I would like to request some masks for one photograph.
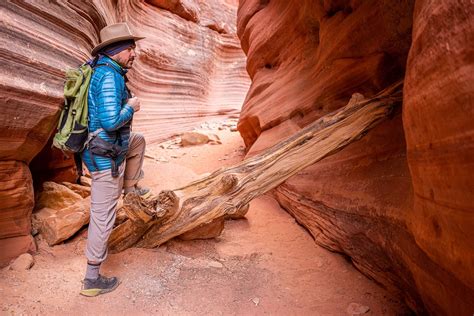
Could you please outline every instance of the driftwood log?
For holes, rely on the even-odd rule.
[[[362,137],[372,128],[392,114],[394,107],[400,104],[402,99],[402,83],[398,82],[372,98],[366,100],[361,94],[354,94],[349,104],[335,112],[321,118],[289,138],[258,155],[245,160],[234,166],[217,170],[211,174],[180,188],[170,191],[163,191],[154,199],[147,202],[132,194],[125,196],[124,207],[128,218],[114,229],[109,240],[110,251],[117,252],[133,246],[150,248],[158,246],[175,237],[226,215],[236,213],[248,207],[248,203],[253,199],[276,187],[296,173],[322,159],[337,152],[346,146]]]

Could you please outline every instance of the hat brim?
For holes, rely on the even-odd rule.
[[[129,36],[123,36],[108,40],[99,44],[96,47],[95,46],[91,52],[92,57],[93,56],[96,56],[99,51],[103,48],[110,44],[115,43],[121,41],[134,39],[132,40],[137,41],[145,38],[146,37],[131,36],[127,35]]]

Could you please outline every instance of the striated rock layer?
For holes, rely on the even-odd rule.
[[[99,28],[116,19],[109,13],[114,11],[108,1],[76,1],[72,3],[36,1],[3,1],[0,8],[2,18],[0,59],[1,63],[0,72],[0,101],[2,109],[0,117],[0,212],[0,267],[8,263],[12,257],[35,248],[31,234],[31,214],[34,204],[32,176],[28,165],[46,144],[56,126],[62,101],[63,73],[65,69],[79,64],[88,57],[88,51],[98,40]],[[43,161],[39,166],[44,170],[49,164],[54,165],[51,161]]]
[[[473,157],[473,89],[472,84],[473,6],[466,1],[446,1],[442,4],[436,1],[324,1],[242,0],[239,5],[237,26],[242,46],[248,57],[247,67],[252,83],[243,107],[238,127],[251,156],[278,142],[320,117],[346,104],[352,94],[357,92],[370,96],[406,74],[406,82],[403,113],[395,113],[393,119],[372,130],[365,138],[293,177],[273,192],[279,201],[314,237],[317,243],[331,250],[345,253],[362,272],[404,298],[408,305],[418,313],[468,315],[474,311],[474,266],[473,262],[474,244],[468,234],[474,230]]]
[[[106,25],[120,21],[128,21],[132,31],[148,38],[138,43],[138,56],[134,69],[129,72],[131,90],[142,100],[141,111],[134,117],[133,131],[144,133],[149,143],[159,141],[212,118],[233,116],[238,114],[250,82],[245,69],[245,56],[241,49],[236,33],[235,19],[237,4],[235,0],[140,1],[111,0],[75,1],[13,1],[2,2],[0,6],[2,18],[0,59],[2,64],[0,71],[0,102],[2,106],[0,117],[0,162],[10,164],[16,161],[21,163],[27,173],[30,162],[34,180],[38,182],[46,180],[73,181],[75,176],[71,170],[74,162],[60,153],[52,151],[48,142],[56,127],[62,102],[62,90],[64,70],[69,67],[75,67],[90,58],[90,51],[98,42],[99,30]],[[0,207],[0,227],[9,226],[14,220],[9,213],[14,210],[19,220],[28,222],[32,207],[11,192],[12,188],[0,184],[0,199],[13,203],[7,211]],[[0,182],[9,180],[9,171],[0,164]],[[23,226],[14,236],[25,236],[29,234],[29,227]],[[6,243],[1,243],[0,265],[9,260],[2,257]],[[13,237],[1,230],[0,238]],[[24,193],[33,196],[32,186]],[[193,17],[189,17],[185,12],[192,12]]]
[[[143,3],[136,1],[124,6],[122,14],[124,18],[135,32],[148,37],[138,43],[140,56],[129,76],[131,89],[142,101],[142,108],[134,118],[134,130],[143,132],[149,142],[159,140],[195,126],[199,123],[214,118],[238,115],[250,82],[245,69],[245,57],[237,37],[235,21],[237,7],[236,3],[223,1],[188,1],[150,1]],[[177,13],[162,9],[163,3],[180,3],[176,7]],[[193,18],[181,14],[182,10],[193,13]]]
[[[411,212],[407,216],[407,222],[417,244],[426,256],[427,264],[412,257],[406,258],[424,300],[433,314],[441,310],[454,315],[471,315],[474,311],[474,240],[472,236],[474,229],[474,36],[474,6],[472,1],[447,1],[424,0],[415,2],[413,40],[408,60],[404,94],[403,123],[406,134],[408,157],[414,192],[414,201]]]

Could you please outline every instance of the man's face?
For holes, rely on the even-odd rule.
[[[120,64],[123,68],[127,69],[131,69],[133,65],[134,60],[136,56],[135,49],[136,45],[134,45],[130,47],[111,57]]]

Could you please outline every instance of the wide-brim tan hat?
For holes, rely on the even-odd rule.
[[[126,23],[117,23],[105,27],[100,31],[100,35],[101,43],[94,47],[91,53],[93,57],[103,48],[110,44],[125,40],[130,40],[132,39],[136,41],[146,38],[133,35],[130,30]]]

